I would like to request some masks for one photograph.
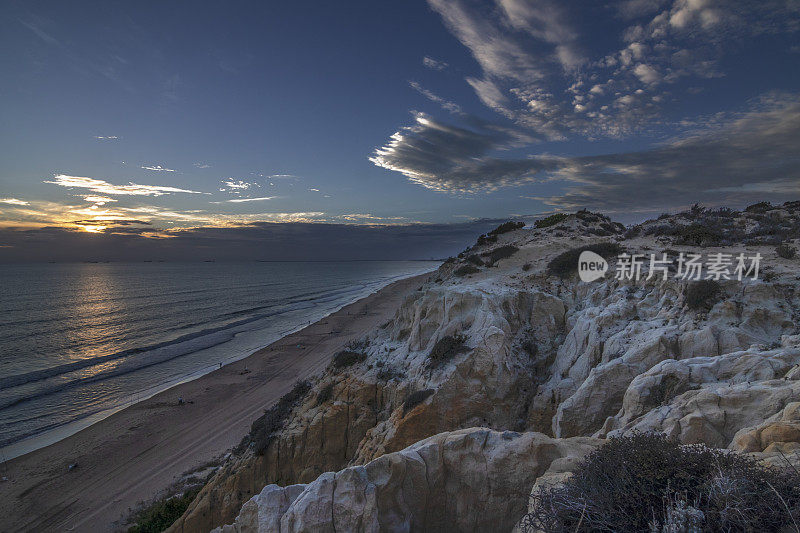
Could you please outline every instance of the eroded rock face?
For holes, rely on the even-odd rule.
[[[589,453],[600,441],[590,438],[554,439],[539,433],[498,432],[482,428],[472,428],[433,436],[401,451],[384,455],[362,466],[353,466],[336,473],[326,473],[302,488],[295,486],[282,489],[272,484],[246,503],[234,524],[220,529],[222,533],[323,531],[506,531],[511,529],[526,510],[531,485],[556,462],[573,462]]]
[[[754,427],[743,428],[737,432],[730,445],[731,449],[743,452],[776,452],[788,455],[800,450],[800,402],[794,401],[762,423]]]
[[[800,395],[800,302],[794,265],[772,258],[773,280],[722,280],[720,294],[703,309],[689,309],[686,300],[687,282],[670,278],[620,282],[611,275],[591,283],[581,283],[574,277],[561,278],[547,273],[548,261],[569,248],[615,239],[631,251],[663,250],[667,243],[654,236],[625,237],[606,218],[575,214],[554,228],[516,230],[475,246],[441,268],[399,308],[393,320],[365,340],[365,360],[345,370],[327,370],[262,457],[248,451],[224,466],[172,530],[203,532],[233,519],[267,485],[309,484],[296,499],[284,491],[281,502],[293,502],[278,514],[294,529],[313,523],[324,529],[325,511],[314,519],[317,510],[344,505],[345,487],[353,500],[340,517],[341,523],[366,530],[389,519],[377,494],[402,494],[413,503],[410,488],[376,489],[372,465],[383,460],[411,476],[417,471],[405,452],[431,435],[479,426],[501,431],[539,432],[558,438],[592,435],[602,438],[638,431],[661,431],[686,442],[759,451],[794,448],[796,422],[783,412]],[[467,349],[436,366],[428,358],[437,340],[456,334],[465,335]],[[484,258],[499,246],[513,246],[519,250],[466,277],[457,273],[472,255]],[[407,409],[402,405],[411,392],[424,390],[432,391],[420,404]],[[672,245],[676,251],[734,253],[739,250]],[[321,390],[333,382],[332,394],[320,403],[316,398]],[[749,247],[746,252],[774,257],[772,249]],[[347,513],[361,514],[362,522],[350,522]]]

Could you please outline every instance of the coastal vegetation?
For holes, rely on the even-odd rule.
[[[265,411],[263,415],[253,422],[249,433],[244,438],[237,448],[241,454],[248,446],[252,446],[256,455],[263,455],[265,451],[274,438],[276,433],[283,428],[293,409],[306,395],[312,389],[309,381],[304,380],[296,382],[292,389],[279,399],[277,403]]]
[[[586,457],[567,481],[558,486],[542,487],[531,495],[531,511],[522,519],[523,531],[551,533],[617,531],[664,533],[702,531],[785,531],[796,531],[800,518],[800,473],[794,468],[773,468],[761,466],[746,455],[715,449],[702,445],[682,445],[678,440],[652,433],[636,433],[629,436],[610,439]]]
[[[128,533],[160,533],[165,530],[177,519],[182,515],[200,491],[200,487],[188,490],[179,496],[173,496],[160,499],[138,512],[133,519],[134,524],[128,528]]]
[[[547,268],[548,273],[559,277],[566,278],[577,271],[578,263],[578,259],[581,253],[585,251],[591,251],[606,259],[616,256],[622,249],[620,245],[614,242],[601,242],[571,249],[556,256],[548,263]]]

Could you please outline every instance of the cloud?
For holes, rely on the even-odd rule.
[[[598,14],[603,10],[589,8],[585,3],[517,0],[492,0],[488,2],[465,0],[427,0],[432,9],[439,14],[448,30],[469,50],[482,72],[465,78],[483,104],[503,116],[549,140],[564,140],[575,134],[591,139],[625,137],[663,122],[662,105],[674,97],[675,83],[685,79],[704,79],[723,76],[721,58],[744,37],[766,33],[792,33],[800,30],[800,9],[796,2],[731,0],[625,0],[610,3],[619,18],[609,21],[608,28],[624,26],[606,39],[597,39]]]
[[[441,71],[446,69],[450,65],[443,61],[437,60],[426,55],[423,59],[423,65],[428,68],[434,70]]]
[[[161,172],[176,172],[176,170],[163,167],[159,165],[154,165],[156,166],[141,166],[140,168],[147,170]]]
[[[320,190],[316,188],[309,188],[308,191],[315,192],[320,192]]]
[[[246,198],[238,198],[226,200],[226,202],[236,203],[245,202],[262,201],[271,200],[277,198],[277,196],[267,196],[269,197]]]
[[[510,140],[506,133],[483,129],[455,127],[437,122],[423,115],[417,115],[415,124],[396,132],[386,145],[376,150],[370,160],[378,166],[401,173],[414,183],[440,192],[472,192],[535,182],[559,182],[566,191],[557,195],[533,197],[558,208],[569,209],[586,207],[604,210],[629,210],[635,208],[650,209],[689,205],[696,202],[738,204],[767,196],[776,200],[787,195],[800,196],[800,157],[796,154],[800,141],[800,99],[796,96],[767,96],[753,105],[749,111],[722,118],[708,127],[647,150],[578,157],[536,154],[525,158],[502,158],[498,156]]]
[[[116,140],[120,138],[117,136],[95,136],[95,139],[102,140]]]
[[[203,169],[211,168],[211,165],[205,163],[197,162],[193,163],[193,164],[196,168]]]
[[[257,184],[248,182],[240,180],[223,180],[222,182],[228,190],[240,191],[249,189]],[[225,190],[224,188],[220,190]]]
[[[2,203],[12,205],[26,206],[29,205],[29,202],[22,200],[14,198],[2,198],[4,199],[0,199],[0,203]]]
[[[488,157],[492,151],[504,148],[516,141],[515,137],[506,131],[489,129],[485,127],[459,127],[438,122],[423,114],[415,114],[415,124],[404,128],[394,134],[388,143],[374,151],[370,161],[380,167],[402,173],[411,181],[430,189],[445,192],[472,192],[480,190],[489,190],[530,181],[535,173],[555,168],[552,161],[545,157],[523,160],[503,159]]]
[[[414,81],[409,81],[410,86],[428,99],[440,105],[442,108],[451,113],[458,114],[462,113],[461,107],[455,103],[447,100],[422,87],[420,84]]]
[[[98,205],[103,205],[110,202],[117,202],[117,200],[112,198],[101,196],[91,195],[87,195],[89,196],[84,196],[84,200],[88,202],[94,203]]]
[[[126,185],[114,185],[106,181],[92,178],[72,176],[62,174],[58,174],[51,180],[44,181],[44,183],[54,184],[65,187],[87,189],[98,193],[112,195],[156,196],[174,193],[179,193],[202,194],[201,192],[168,186],[154,185],[142,185],[131,182]]]

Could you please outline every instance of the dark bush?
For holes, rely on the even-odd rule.
[[[710,246],[721,243],[722,237],[720,232],[703,224],[690,224],[692,225],[682,226],[675,232],[676,236],[676,244],[695,246]]]
[[[462,334],[451,335],[442,337],[436,342],[429,355],[429,365],[436,366],[445,362],[451,359],[460,353],[470,350],[466,345],[466,336]]]
[[[479,269],[472,265],[464,265],[453,271],[456,276],[464,277],[463,276],[480,272]]]
[[[684,445],[663,435],[635,434],[628,437],[610,439],[581,462],[574,474],[562,485],[543,487],[531,496],[532,511],[522,519],[523,531],[571,532],[726,531],[756,532],[795,530],[800,516],[800,475],[796,470],[786,471],[763,467],[745,455],[709,448],[702,445]]]
[[[481,255],[489,259],[490,263],[494,263],[502,259],[510,257],[516,253],[520,249],[515,246],[511,245],[504,245],[493,250],[486,252]]]
[[[703,309],[707,310],[712,308],[717,302],[721,293],[721,286],[716,280],[700,280],[688,284],[685,293],[685,303],[690,309],[697,310]]]
[[[180,518],[197,495],[200,489],[196,488],[187,491],[180,496],[165,498],[156,501],[146,508],[138,512],[134,518],[134,525],[128,529],[128,533],[160,533],[168,528],[179,518]]]
[[[335,384],[336,383],[330,382],[321,388],[317,395],[316,400],[316,405],[318,406],[329,401],[332,397]]]
[[[502,224],[488,233],[489,236],[495,236],[512,231],[523,228],[525,225],[525,223],[520,221],[509,221]]]
[[[403,372],[391,367],[385,366],[380,369],[377,374],[378,380],[385,381],[389,381],[393,379],[402,379],[406,376]]]
[[[407,396],[403,404],[403,417],[411,410],[415,407],[423,402],[435,392],[434,388],[417,391],[412,393]]]
[[[745,212],[752,213],[763,213],[772,209],[773,207],[769,201],[765,201],[750,205],[745,208]]]
[[[583,251],[591,251],[603,257],[608,260],[610,258],[620,253],[622,249],[619,244],[612,242],[602,242],[571,249],[557,256],[550,261],[547,268],[549,273],[564,278],[577,271],[578,265],[578,258]]]
[[[522,270],[528,272],[532,267],[531,263],[526,263],[522,265]]]
[[[549,227],[553,226],[567,219],[569,215],[564,213],[557,213],[534,222],[534,227],[538,229]]]
[[[483,260],[477,255],[476,254],[472,254],[466,258],[466,261],[473,264],[477,266],[484,266],[485,264]]]
[[[478,240],[477,241],[477,245],[483,245],[487,244],[496,243],[498,239],[496,235],[490,235],[488,236],[484,234],[484,235],[479,236]]]
[[[796,249],[787,243],[781,243],[776,249],[776,254],[780,257],[786,259],[791,259],[795,257],[796,253]]]
[[[269,445],[275,437],[276,432],[283,428],[294,407],[304,398],[311,388],[311,383],[307,381],[298,381],[290,391],[279,399],[277,403],[265,411],[264,415],[255,420],[251,426],[250,432],[236,449],[241,452],[251,441],[254,446],[254,450],[257,455],[263,455]]]
[[[338,370],[343,369],[364,361],[367,357],[365,353],[349,350],[343,350],[334,355],[331,364],[333,368]]]
[[[456,260],[456,258],[452,256],[451,256],[446,259],[445,259],[444,263],[447,264],[454,263]]]

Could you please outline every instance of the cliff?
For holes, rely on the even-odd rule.
[[[778,207],[759,205],[742,212],[695,209],[627,229],[603,216],[586,212],[550,218],[534,227],[506,226],[442,265],[417,292],[402,304],[393,319],[339,356],[315,382],[297,389],[297,398],[254,429],[170,531],[204,532],[228,523],[221,531],[511,530],[525,512],[530,491],[540,477],[562,479],[576,462],[606,438],[649,430],[665,433],[687,444],[699,443],[757,454],[765,462],[800,448],[800,344],[797,260],[776,254],[776,245],[800,236],[800,204],[788,203]],[[679,253],[712,256],[718,253],[761,257],[759,276],[746,276],[701,284],[677,276]],[[597,281],[581,282],[574,272],[581,247],[606,255],[610,272]],[[645,255],[640,279],[615,279],[620,253]],[[660,270],[648,279],[650,253],[670,258],[666,279]]]

